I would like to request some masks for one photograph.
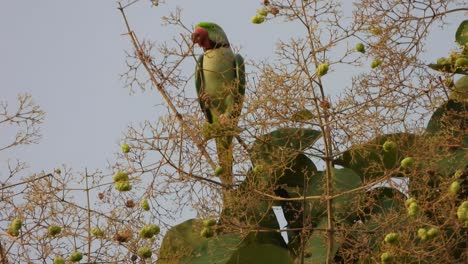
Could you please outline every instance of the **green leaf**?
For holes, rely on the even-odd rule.
[[[251,263],[274,263],[275,259],[281,260],[279,263],[293,263],[285,247],[276,245],[274,241],[267,241],[259,239],[256,233],[250,233],[246,238],[242,237],[237,234],[220,234],[210,238],[204,238],[199,235],[203,227],[203,221],[198,219],[191,219],[171,228],[166,234],[163,240],[159,254],[157,264],[199,264],[214,263],[218,264]],[[279,234],[276,232],[270,234]]]
[[[451,176],[456,171],[460,169],[463,170],[468,167],[468,149],[464,148],[455,151],[452,155],[441,160],[437,163],[437,168],[438,172],[445,176]]]
[[[327,259],[328,240],[326,236],[326,232],[322,230],[315,230],[309,238],[306,243],[305,249],[306,255],[304,259],[304,264],[313,264],[326,263]],[[325,229],[327,226],[327,217],[322,218],[316,228]],[[333,241],[332,257],[334,256],[338,250],[340,246],[336,241]]]
[[[450,132],[454,131],[455,132],[466,130],[468,126],[468,118],[466,118],[466,114],[468,110],[468,104],[463,102],[459,102],[454,100],[449,100],[449,101],[440,106],[434,113],[428,123],[426,128],[426,132],[433,134],[446,131]]]
[[[468,20],[466,20],[462,22],[458,28],[455,35],[456,42],[462,46],[467,44],[468,42]]]
[[[284,164],[289,162],[297,155],[309,147],[317,141],[321,135],[320,131],[303,128],[282,128],[259,137],[254,143],[252,148],[250,151],[251,158],[254,164],[260,163],[275,164]]]
[[[287,264],[293,264],[293,261],[286,249],[270,244],[258,244],[254,243],[252,244],[247,244],[242,247],[236,252],[232,256],[228,263],[229,264],[272,264],[276,263]],[[204,263],[214,263],[218,264],[218,262],[209,261]]]
[[[394,169],[400,166],[400,160],[406,156],[410,156],[410,154],[414,148],[417,136],[413,134],[405,133],[392,134],[379,136],[363,144],[353,146],[342,154],[342,156],[335,160],[334,163],[353,170],[360,176],[363,182],[383,176],[386,171]],[[398,147],[396,151],[385,152],[382,147],[382,146],[387,140],[395,142]],[[392,175],[395,177],[400,175]]]
[[[361,186],[361,179],[359,175],[351,169],[348,168],[338,169],[333,168],[332,172],[333,186],[333,195],[342,193],[348,191],[352,190]],[[350,214],[354,214],[355,208],[357,208],[356,199],[362,191],[352,193],[343,195],[336,198],[332,201],[334,209],[334,214],[338,219],[342,219],[349,218]]]

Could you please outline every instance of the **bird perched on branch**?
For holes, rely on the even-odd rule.
[[[207,121],[203,129],[204,131],[208,130],[213,133],[205,139],[215,138],[219,164],[222,169],[217,170],[223,184],[232,185],[232,141],[242,107],[245,90],[245,72],[244,61],[241,55],[235,54],[231,48],[228,38],[222,28],[217,24],[210,22],[201,22],[195,26],[195,30],[192,36],[192,41],[204,49],[204,54],[199,56],[196,67],[195,78],[196,88],[200,105]]]

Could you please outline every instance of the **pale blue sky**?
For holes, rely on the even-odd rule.
[[[162,101],[155,91],[130,95],[119,76],[125,69],[125,49],[129,50],[129,39],[121,34],[126,31],[115,1],[82,0],[78,1],[52,0],[26,1],[5,1],[0,8],[0,100],[13,101],[18,93],[29,93],[47,114],[42,129],[43,138],[40,143],[0,153],[0,159],[2,163],[8,158],[18,158],[30,164],[32,171],[50,171],[62,164],[66,164],[79,171],[105,168],[108,160],[112,163],[119,148],[119,143],[127,126],[132,122],[136,124],[147,119],[156,120],[158,114],[154,106]],[[261,59],[273,54],[278,36],[285,39],[295,33],[295,24],[283,23],[281,19],[260,25],[251,24],[250,19],[260,6],[260,0],[223,1],[215,0],[170,0],[156,8],[151,8],[150,0],[143,0],[128,10],[129,19],[139,36],[156,40],[162,37],[168,39],[174,35],[160,25],[162,16],[179,6],[183,8],[183,20],[189,26],[201,21],[213,21],[223,26],[234,46],[241,46],[245,59]],[[454,21],[447,29],[438,32],[431,37],[434,49],[428,56],[433,59],[447,54],[455,45],[451,44],[454,31],[463,18],[461,15],[449,21]],[[0,178],[4,177],[4,171],[0,169]]]

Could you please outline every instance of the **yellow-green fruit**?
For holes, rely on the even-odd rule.
[[[459,220],[465,224],[465,226],[468,226],[468,201],[465,201],[458,207],[457,212],[457,216]]]
[[[419,238],[424,241],[425,239],[426,241],[428,237],[427,236],[427,230],[424,228],[419,228],[417,232]]]
[[[138,256],[139,256],[144,259],[149,258],[152,256],[152,252],[150,248],[146,247],[140,247],[137,252]]]
[[[113,179],[115,184],[116,183],[122,181],[128,181],[129,179],[129,174],[125,172],[121,171],[119,171],[115,173]]]
[[[392,244],[396,244],[398,242],[399,238],[399,234],[397,233],[391,233],[387,234],[384,240],[387,243]]]
[[[449,190],[452,195],[456,195],[459,191],[461,187],[460,183],[459,181],[456,181],[452,182],[449,188]]]
[[[409,206],[407,210],[408,215],[413,217],[414,216],[418,215],[420,211],[420,207],[419,206],[416,202],[412,202]]]
[[[251,22],[255,24],[260,24],[264,22],[265,20],[265,16],[257,15],[256,15],[251,18]]]
[[[158,235],[160,232],[160,227],[154,224],[151,224],[147,226],[149,229],[153,234],[154,235]]]
[[[209,227],[204,227],[201,232],[200,235],[205,238],[208,238],[213,236],[214,234],[213,230]]]
[[[381,65],[381,61],[378,59],[374,59],[371,63],[371,68],[373,69],[380,66]]]
[[[139,236],[143,238],[151,238],[155,235],[159,234],[160,230],[159,226],[153,224],[147,225],[140,229]]]
[[[98,237],[102,237],[104,236],[104,232],[98,227],[94,227],[93,229],[92,227],[91,233],[93,236]]]
[[[430,239],[434,238],[435,237],[439,234],[439,230],[436,228],[430,228],[427,232],[427,238]]]
[[[388,252],[385,252],[381,254],[381,262],[384,263],[389,263],[393,260],[393,256],[392,254]]]
[[[365,48],[363,43],[357,43],[355,48],[356,48],[357,51],[363,53],[365,53]]]
[[[257,165],[253,168],[253,172],[256,173],[260,173],[264,171],[263,165]]]
[[[10,226],[7,231],[7,233],[14,237],[20,236],[19,235],[19,229],[15,229],[11,226]]]
[[[56,257],[55,256],[54,261],[53,263],[56,264],[65,264],[65,259],[64,259],[60,257]]]
[[[402,168],[406,169],[412,167],[414,163],[414,158],[410,157],[407,157],[403,159],[400,164]]]
[[[384,151],[387,152],[391,152],[396,150],[397,148],[397,144],[395,142],[387,140],[383,145],[383,147],[382,145]]]
[[[130,191],[132,188],[132,187],[128,181],[120,181],[115,184],[115,189],[122,192]]]
[[[73,262],[78,262],[82,260],[83,256],[84,255],[80,252],[73,252],[70,256],[70,261]]]
[[[59,169],[55,169],[54,173],[55,172],[57,174],[61,174],[61,170]]]
[[[14,219],[11,224],[11,227],[16,230],[17,230],[21,229],[22,225],[22,220],[21,220],[17,218],[18,219]]]
[[[455,67],[464,67],[468,66],[468,58],[465,58],[461,57],[457,59],[456,59],[455,63]]]
[[[52,225],[53,226],[49,226],[48,230],[48,234],[51,236],[55,236],[61,233],[61,228],[60,226]]]
[[[264,9],[260,9],[259,11],[258,9],[257,15],[264,16],[265,18],[268,14],[268,11]]]
[[[150,207],[149,203],[147,199],[143,199],[141,202],[141,208],[146,211],[149,211],[150,209]]]
[[[409,207],[410,204],[414,202],[417,203],[417,200],[414,198],[410,198],[406,200],[405,203],[406,207]]]
[[[317,69],[317,75],[319,76],[323,76],[328,73],[329,67],[328,63],[323,63],[319,65]]]
[[[215,174],[216,176],[220,176],[224,171],[224,170],[221,166],[217,166],[215,169]]]
[[[468,101],[468,76],[463,76],[456,81],[454,85],[454,89],[451,92],[449,96],[450,99],[462,102],[464,102]]]
[[[127,144],[125,143],[121,145],[121,148],[123,153],[127,153],[130,152],[130,146]]]
[[[203,221],[203,225],[206,227],[210,227],[215,225],[216,224],[216,220],[214,219],[208,219]]]

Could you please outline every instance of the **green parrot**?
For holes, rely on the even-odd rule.
[[[226,132],[225,135],[221,134],[215,138],[219,164],[222,169],[219,176],[223,184],[231,185],[233,180],[232,173],[232,143],[234,131],[241,111],[245,92],[245,70],[244,61],[241,55],[234,53],[230,46],[227,36],[220,26],[211,22],[201,22],[195,26],[195,30],[192,36],[192,41],[204,49],[204,54],[199,56],[196,67],[195,80],[199,103],[208,123],[207,126],[215,130]]]

